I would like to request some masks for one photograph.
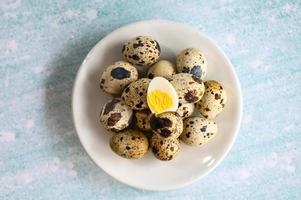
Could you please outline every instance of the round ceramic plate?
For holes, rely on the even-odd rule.
[[[78,72],[75,83],[73,93],[73,104],[72,102],[74,123],[80,140],[85,149],[94,162],[107,173],[121,182],[134,187],[149,190],[166,190],[179,188],[189,184],[199,179],[208,173],[218,165],[229,151],[238,133],[242,114],[242,101],[240,85],[233,67],[228,59],[223,52],[213,41],[203,34],[192,28],[186,25],[170,21],[154,20],[149,21],[143,21],[127,25],[114,31],[101,40],[96,45],[89,53],[83,62]],[[124,42],[130,38],[141,35],[146,35],[151,36],[159,42],[162,51],[161,58],[170,60],[174,62],[177,54],[185,48],[192,47],[200,48],[204,53],[207,58],[208,64],[208,72],[205,80],[215,79],[222,83],[227,92],[228,100],[224,110],[215,120],[218,125],[219,131],[215,138],[205,145],[197,147],[191,147],[182,143],[180,151],[177,157],[170,161],[161,161],[156,159],[150,150],[145,157],[139,160],[129,160],[118,156],[110,148],[109,143],[112,133],[107,132],[99,122],[99,114],[102,106],[113,97],[101,91],[99,87],[99,78],[101,73],[107,65],[119,60],[123,60],[121,50]]]

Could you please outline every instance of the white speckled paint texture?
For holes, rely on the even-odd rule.
[[[1,0],[0,5],[0,193],[0,199],[233,199],[301,199],[301,105],[301,4],[299,0],[291,1],[278,0],[256,1],[239,0],[201,1],[192,0],[184,1],[114,1],[65,1]],[[233,62],[241,82],[244,100],[244,115],[240,133],[230,153],[219,167],[205,178],[185,188],[167,192],[151,192],[134,189],[120,183],[108,176],[91,161],[81,146],[74,130],[71,117],[71,95],[73,83],[78,67],[90,49],[104,36],[120,26],[143,19],[168,19],[188,24],[205,33],[218,43]]]

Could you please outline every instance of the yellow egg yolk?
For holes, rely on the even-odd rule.
[[[153,90],[147,95],[147,99],[148,105],[150,109],[153,113],[159,114],[165,112],[168,108],[172,106],[173,102],[173,100],[169,94],[165,92],[158,90]]]

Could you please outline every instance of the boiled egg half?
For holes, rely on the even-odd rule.
[[[153,78],[149,85],[147,92],[147,102],[150,109],[152,113],[158,114],[169,111],[174,112],[176,112],[178,108],[178,96],[174,88],[170,83],[169,81],[162,77],[156,77],[154,78]]]

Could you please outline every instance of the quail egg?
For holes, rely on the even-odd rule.
[[[148,66],[153,64],[158,61],[161,51],[159,43],[156,40],[149,36],[138,36],[127,41],[124,45],[122,51],[123,56],[131,63],[135,65],[144,66]]]
[[[122,130],[128,127],[131,122],[133,114],[133,112],[131,108],[124,103],[122,102],[118,99],[113,99],[104,105],[101,112],[100,117],[100,122],[104,125],[107,130],[118,131]]]
[[[145,110],[139,110],[134,113],[134,117],[135,125],[140,129],[144,131],[151,131],[150,121],[151,115],[151,111],[147,109],[143,109]]]
[[[123,61],[118,61],[108,66],[102,74],[100,80],[100,88],[104,90],[106,92],[110,94],[120,94],[127,85],[134,81],[138,79],[138,73],[136,68],[131,64],[127,62]]]
[[[176,112],[180,117],[185,118],[189,117],[193,114],[195,106],[193,103],[185,103],[183,104],[179,103],[179,106]]]
[[[201,114],[206,118],[210,119],[214,119],[216,116],[222,112],[227,101],[227,97],[226,92],[223,87],[219,82],[212,80],[205,82],[205,92],[202,98],[197,104],[197,106]]]
[[[195,103],[199,101],[202,97],[205,89],[202,80],[195,76],[191,74],[185,73],[180,73],[172,76],[172,78],[170,82],[172,84],[176,91],[178,95],[179,99],[179,103]]]
[[[147,75],[148,78],[153,79],[155,77],[162,77],[168,79],[170,79],[173,74],[175,74],[175,67],[173,63],[169,61],[165,60],[160,60],[149,68]]]
[[[202,117],[192,117],[184,120],[184,129],[180,137],[180,140],[187,144],[192,146],[203,145],[210,141],[216,134],[218,130],[216,123],[212,121]]]
[[[136,130],[130,130],[130,129],[118,133],[114,135],[111,139],[110,144],[112,150],[117,154],[125,158],[132,159],[139,159],[141,158],[147,153],[149,146],[148,140],[144,133]]]
[[[133,82],[125,88],[121,96],[121,99],[131,108],[135,110],[142,110],[148,108],[147,99],[147,91],[149,84],[151,80],[146,78],[142,78],[138,80],[134,82]]]
[[[173,113],[169,112],[165,112],[158,115],[152,115],[150,119],[150,125],[153,131],[153,132],[158,133],[161,137],[165,138],[169,137],[178,138],[182,132],[183,130],[183,122],[181,118]]]
[[[178,153],[180,148],[180,144],[177,138],[163,138],[159,135],[155,133],[156,134],[153,134],[151,141],[151,147],[152,151],[157,159],[164,161],[167,161],[173,159]]]
[[[204,54],[203,55],[202,51],[196,48],[187,48],[180,52],[180,53],[177,57],[176,64],[178,72],[189,73],[190,73],[201,79],[202,79],[205,77],[207,70],[207,61]]]

